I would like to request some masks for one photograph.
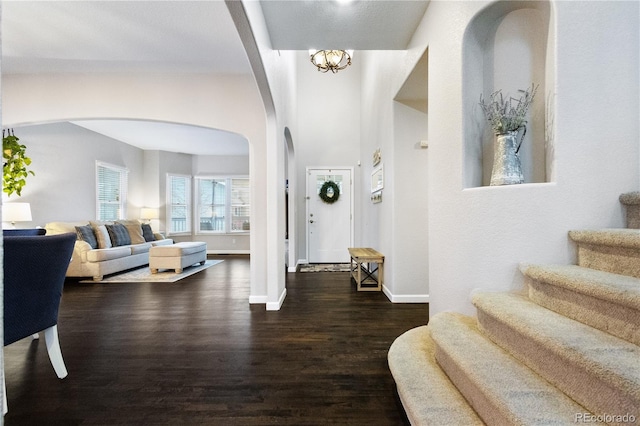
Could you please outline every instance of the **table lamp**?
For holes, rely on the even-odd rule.
[[[2,205],[2,222],[10,222],[12,228],[15,228],[15,222],[28,222],[32,221],[31,209],[30,208],[30,203],[16,202],[14,203],[7,203]]]
[[[148,223],[153,219],[158,219],[159,217],[159,212],[157,208],[148,208],[142,207],[140,213],[140,218],[147,223]]]

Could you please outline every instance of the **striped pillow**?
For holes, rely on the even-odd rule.
[[[84,226],[76,226],[75,228],[78,240],[85,241],[90,245],[92,249],[98,248],[98,243],[92,227],[88,225]]]
[[[130,245],[131,243],[131,239],[128,232],[126,227],[124,225],[117,223],[110,225],[106,225],[110,238],[113,247],[119,246]]]

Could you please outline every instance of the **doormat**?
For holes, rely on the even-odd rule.
[[[298,271],[303,273],[310,272],[350,272],[350,263],[324,263],[322,264],[305,264],[299,266]]]
[[[172,269],[160,269],[157,273],[152,274],[148,266],[132,270],[122,273],[104,277],[102,281],[86,280],[79,281],[82,283],[122,283],[145,282],[167,282],[172,283],[192,275],[222,262],[222,260],[207,260],[204,265],[197,265],[184,268],[182,273],[177,273]]]

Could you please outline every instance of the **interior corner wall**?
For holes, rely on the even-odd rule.
[[[428,181],[428,149],[421,147],[420,141],[427,140],[428,130],[428,121],[427,114],[394,101],[393,105],[394,117],[394,164],[392,169],[394,201],[393,206],[393,252],[391,300],[395,302],[425,302],[429,300],[429,268],[428,257],[429,249],[428,242],[429,238],[428,219],[429,206]]]
[[[426,114],[393,100],[424,53],[426,46],[420,45],[406,51],[381,51],[367,52],[363,66],[363,77],[362,102],[363,108],[361,149],[364,160],[362,167],[362,213],[359,217],[362,225],[363,245],[375,248],[385,255],[384,292],[392,302],[425,302],[429,300],[428,232],[428,165],[429,151],[420,148],[420,141],[428,138],[428,120]],[[380,165],[373,165],[372,154],[379,149],[384,178],[381,203],[372,203],[370,190],[371,174]]]

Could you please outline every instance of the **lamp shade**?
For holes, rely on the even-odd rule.
[[[13,224],[16,222],[25,222],[32,221],[31,209],[30,208],[30,203],[25,203],[18,202],[14,203],[9,203],[3,204],[2,209],[2,222],[10,222]]]
[[[159,212],[157,208],[146,208],[142,207],[140,213],[140,218],[143,220],[159,219]]]

